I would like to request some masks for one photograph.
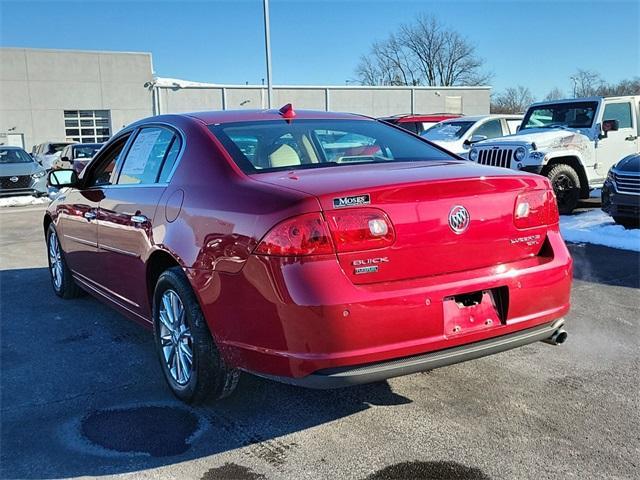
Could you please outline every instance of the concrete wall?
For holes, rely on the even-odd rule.
[[[111,114],[111,130],[112,134],[133,121],[153,114],[151,94],[143,85],[152,80],[152,61],[150,53],[122,53],[0,48],[0,133],[13,132],[24,134],[25,146],[29,151],[32,145],[50,140],[59,141],[65,139],[64,110],[109,110]]]
[[[376,117],[405,113],[458,113],[470,115],[488,114],[490,102],[490,87],[373,87],[335,86],[331,87],[317,86],[275,86],[273,104],[278,107],[290,102],[298,109],[330,110],[358,113]],[[159,88],[161,113],[173,113],[224,108],[229,109],[247,108],[254,109],[267,108],[267,97],[266,88],[259,86],[213,86],[163,87]]]
[[[151,91],[144,87],[145,83],[154,81],[151,53],[92,52],[88,51],[0,48],[0,138],[23,136],[26,149],[30,151],[32,145],[47,141],[61,141],[65,139],[64,110],[110,110],[112,134],[134,121],[157,113]],[[376,117],[404,113],[446,113],[489,114],[490,87],[372,87],[338,86],[275,86],[273,106],[291,103],[298,109],[332,110],[359,113]],[[265,86],[223,85],[195,85],[187,83],[184,88],[166,84],[156,88],[159,113],[173,113],[204,110],[245,108],[254,109],[267,108],[267,94]]]

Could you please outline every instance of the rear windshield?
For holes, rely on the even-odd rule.
[[[97,152],[101,148],[102,144],[86,144],[73,147],[75,152],[75,158],[80,159],[88,158],[92,158]]]
[[[452,121],[439,123],[422,133],[422,136],[432,141],[454,141],[460,139],[469,129],[475,122],[470,121]]]
[[[294,120],[290,122],[277,120],[271,121],[248,122],[213,125],[209,128],[220,140],[241,169],[247,173],[254,173],[284,169],[317,168],[365,163],[379,163],[452,160],[454,157],[418,138],[381,122],[362,120]]]
[[[23,150],[19,149],[0,149],[0,164],[19,163],[29,163],[33,162],[33,158]]]
[[[47,154],[52,154],[57,153],[64,149],[70,143],[56,143],[50,144]]]

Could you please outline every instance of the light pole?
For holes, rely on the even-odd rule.
[[[264,19],[265,41],[266,59],[267,81],[267,98],[268,108],[271,109],[272,107],[272,88],[271,65],[271,52],[270,37],[270,33],[269,6],[269,0],[263,0]]]

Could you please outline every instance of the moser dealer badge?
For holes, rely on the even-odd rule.
[[[370,194],[364,194],[360,195],[335,198],[333,198],[333,207],[336,208],[365,205],[370,204]]]

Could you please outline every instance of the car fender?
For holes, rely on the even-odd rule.
[[[576,150],[557,150],[545,153],[542,164],[543,166],[547,166],[550,163],[555,163],[554,160],[561,158],[574,158],[582,167],[586,171],[587,166],[584,161],[580,151]]]

